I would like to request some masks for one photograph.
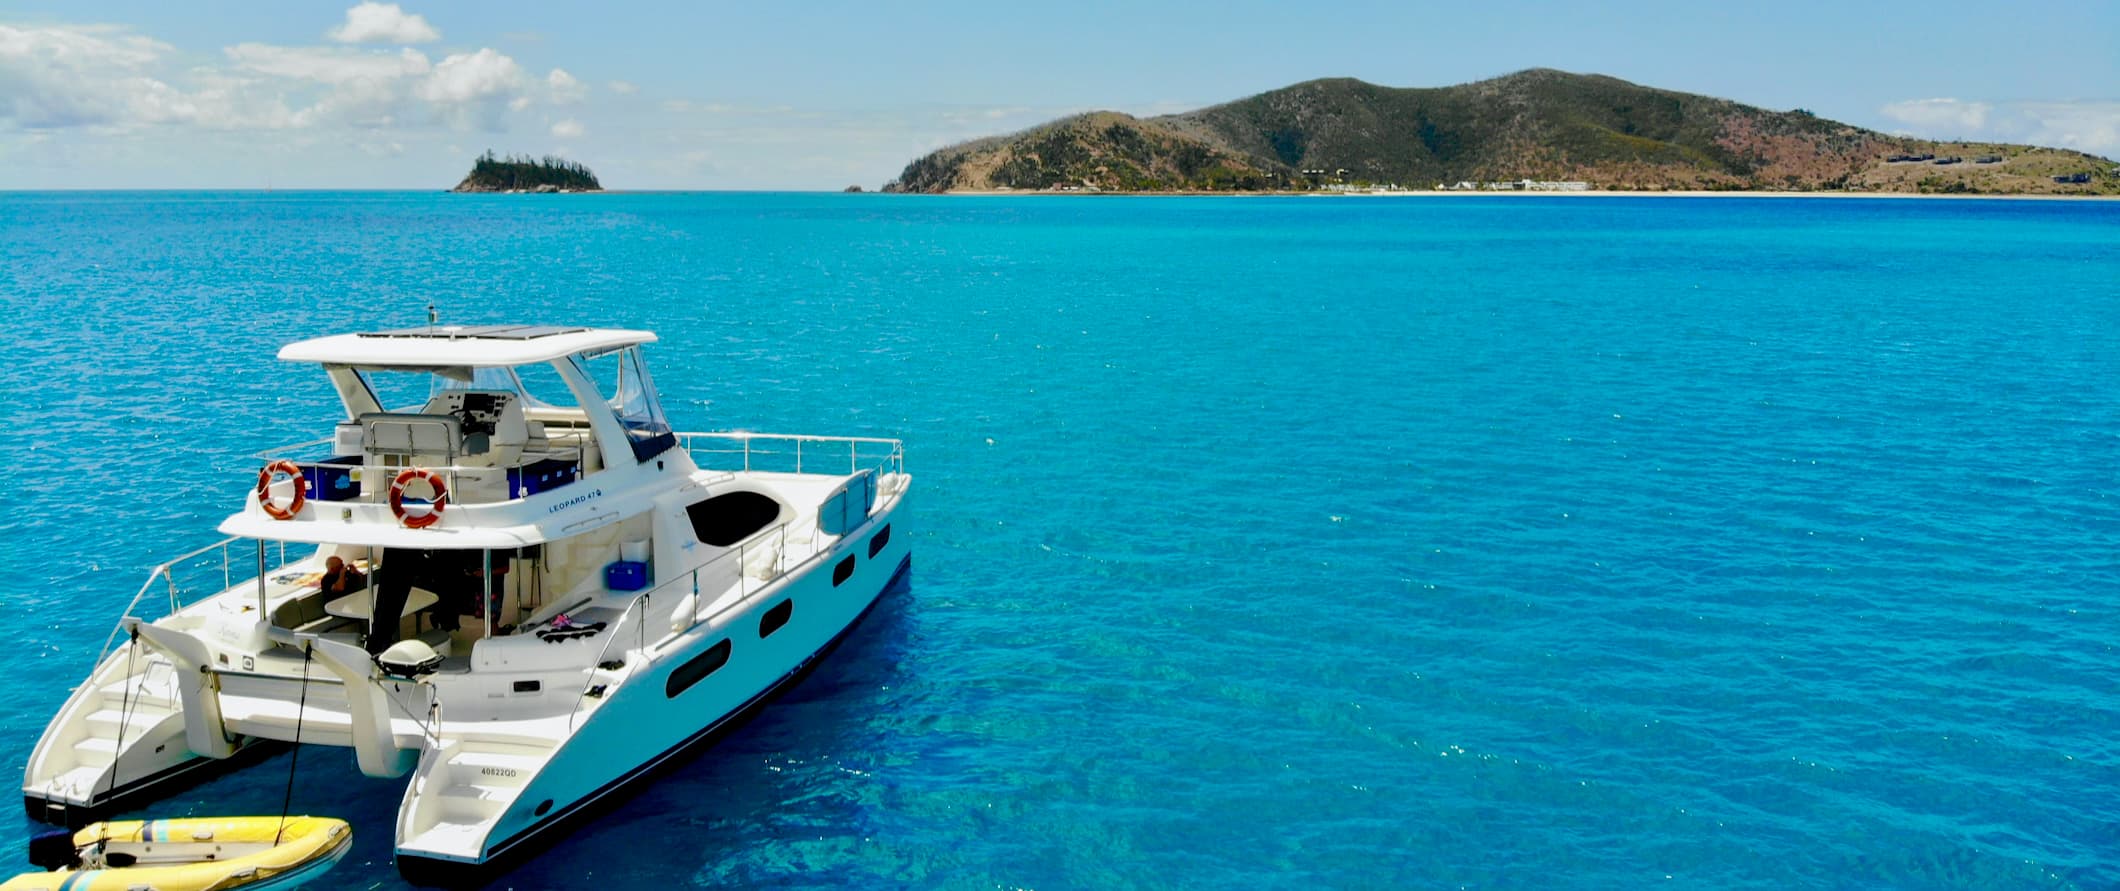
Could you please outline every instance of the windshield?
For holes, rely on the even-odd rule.
[[[576,358],[576,365],[605,399],[625,430],[637,459],[644,461],[674,446],[675,437],[663,413],[637,348],[629,347],[595,356]]]
[[[571,407],[575,402],[556,370],[547,365],[533,365],[520,368],[494,367],[446,367],[430,369],[362,369],[358,374],[385,411],[416,412],[434,402],[435,397],[454,391],[508,392],[520,396],[527,407]]]

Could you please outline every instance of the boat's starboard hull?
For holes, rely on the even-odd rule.
[[[412,884],[431,887],[464,888],[481,886],[538,852],[537,840],[561,833],[577,822],[617,804],[652,779],[708,749],[732,733],[802,681],[862,623],[887,594],[910,581],[911,556],[908,552],[858,615],[812,655],[738,709],[622,775],[606,783],[565,808],[555,810],[547,818],[490,847],[486,858],[477,861],[435,858],[399,850],[396,860],[401,877]]]

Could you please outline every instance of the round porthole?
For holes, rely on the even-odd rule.
[[[552,807],[554,802],[550,799],[546,799],[537,806],[534,812],[536,816],[542,816],[549,812]]]

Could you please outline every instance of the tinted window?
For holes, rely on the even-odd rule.
[[[639,347],[628,347],[594,357],[575,357],[574,364],[609,400],[628,436],[638,460],[644,461],[674,446],[676,441],[657,400],[651,380],[641,362]]]
[[[787,624],[791,616],[792,610],[792,600],[786,600],[769,609],[761,618],[759,632],[761,638],[767,637]]]
[[[868,547],[868,554],[872,559],[879,554],[888,544],[890,537],[891,529],[890,525],[885,525],[871,538]]]
[[[841,585],[851,577],[855,568],[856,556],[850,555],[837,564],[833,572],[833,583],[835,587]]]
[[[731,641],[724,639],[701,654],[674,669],[666,682],[666,696],[672,699],[728,663],[732,649]]]
[[[869,470],[864,470],[852,477],[819,506],[819,528],[827,534],[843,535],[865,522],[874,504],[876,492],[875,473]]]
[[[779,516],[781,505],[769,496],[755,492],[734,492],[707,499],[688,506],[687,512],[698,539],[705,544],[723,547],[731,546],[765,527]]]

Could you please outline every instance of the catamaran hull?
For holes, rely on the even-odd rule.
[[[859,603],[858,611],[825,642],[746,701],[650,757],[633,759],[633,768],[599,782],[591,778],[609,773],[608,737],[637,737],[639,727],[613,727],[605,734],[592,734],[592,719],[541,774],[561,782],[533,782],[498,826],[521,826],[506,837],[490,842],[482,858],[459,859],[398,850],[396,861],[401,876],[411,884],[434,887],[471,887],[483,885],[541,850],[534,842],[562,833],[573,823],[615,804],[667,770],[712,747],[805,678],[858,627],[885,595],[909,580],[911,559],[908,543],[885,549],[874,562],[884,567],[896,556],[895,567],[879,586],[871,573],[859,589],[875,592]],[[726,638],[740,638],[757,629],[754,617],[764,610],[754,608],[716,634],[708,635],[661,664],[653,676],[627,685],[636,691],[664,698],[669,671]],[[550,793],[563,782],[579,791],[565,806],[555,805]],[[824,579],[830,571],[826,564],[807,577]],[[790,595],[785,593],[761,600],[764,608]]]
[[[184,759],[156,773],[128,781],[97,794],[91,803],[81,803],[35,793],[26,793],[24,797],[25,815],[35,821],[76,829],[108,818],[114,814],[169,797],[203,782],[260,762],[273,753],[283,750],[284,745],[272,740],[246,739],[233,757],[218,760],[195,755],[184,749]],[[180,738],[170,745],[181,748],[183,744]]]

